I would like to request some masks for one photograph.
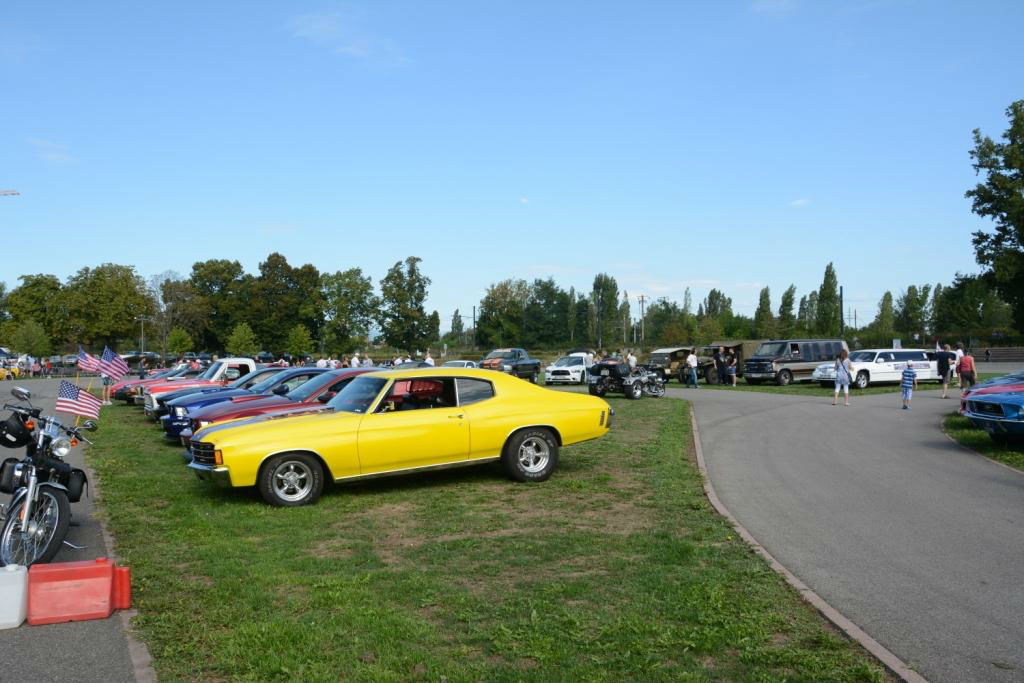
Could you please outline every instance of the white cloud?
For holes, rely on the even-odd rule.
[[[36,149],[37,155],[42,160],[54,163],[68,163],[77,161],[77,158],[70,154],[66,145],[43,139],[34,138],[30,138],[26,141]]]
[[[789,206],[795,208],[803,208],[809,205],[812,201],[808,198],[799,198],[794,200],[789,203]]]
[[[308,41],[337,54],[357,59],[367,59],[372,58],[383,61],[398,63],[407,61],[398,48],[391,42],[361,27],[358,17],[353,12],[330,11],[299,15],[288,21],[288,27],[294,37]]]

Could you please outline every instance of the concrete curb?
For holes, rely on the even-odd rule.
[[[906,683],[929,683],[926,679],[910,668],[907,664],[834,608],[774,558],[727,509],[717,495],[709,476],[703,454],[699,430],[693,405],[691,402],[690,416],[697,463],[701,474],[704,491],[708,499],[716,511],[730,522],[740,536],[760,555],[766,559],[773,570],[779,574],[809,603],[836,627],[867,650],[887,669]]]
[[[136,638],[131,625],[131,621],[137,613],[133,608],[128,610],[119,610],[119,615],[128,646],[129,655],[134,673],[135,683],[157,683],[157,678],[155,671],[152,667],[152,658],[146,644]],[[101,534],[109,556],[116,562],[120,563],[120,559],[117,555],[112,535],[110,533],[105,516],[97,513],[96,518],[99,523]],[[90,493],[95,496],[96,502],[100,502],[100,490],[99,479],[90,464],[87,457],[83,457],[83,467],[86,471],[89,481]],[[98,505],[94,504],[94,509],[99,512]]]

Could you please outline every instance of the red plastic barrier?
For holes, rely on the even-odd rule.
[[[130,568],[116,566],[106,558],[98,558],[92,561],[45,564],[37,564],[30,567],[28,581],[28,624],[35,625],[108,618],[115,609],[127,609],[131,606]]]

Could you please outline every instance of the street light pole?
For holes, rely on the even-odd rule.
[[[638,299],[641,306],[641,333],[640,337],[641,341],[641,347],[643,347],[645,342],[645,303],[648,298],[644,295],[639,295]]]

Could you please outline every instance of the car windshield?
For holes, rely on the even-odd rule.
[[[332,373],[323,373],[313,377],[294,389],[286,395],[288,399],[299,402],[304,402],[320,389],[337,381],[338,377]]]
[[[872,362],[875,357],[875,352],[865,351],[858,351],[853,353],[849,355],[849,360],[853,362]]]
[[[786,347],[786,342],[767,342],[760,344],[754,355],[759,356],[777,357],[784,354]]]
[[[257,382],[267,378],[268,370],[256,370],[240,377],[236,380],[228,384],[227,387],[232,389],[249,388]]]
[[[210,366],[206,371],[199,375],[199,379],[212,379],[216,376],[220,369],[223,365],[223,362],[219,361]]]
[[[577,366],[583,364],[583,358],[578,356],[566,356],[558,359],[555,364],[556,367]]]
[[[386,379],[375,377],[363,377],[356,378],[338,393],[327,405],[337,411],[356,413],[366,413],[386,383]]]
[[[490,352],[485,359],[511,359],[515,358],[515,353],[511,351],[505,350],[498,350]]]
[[[280,370],[272,373],[265,379],[249,388],[251,392],[258,393],[269,393],[276,385],[280,383],[280,378],[284,373]]]

